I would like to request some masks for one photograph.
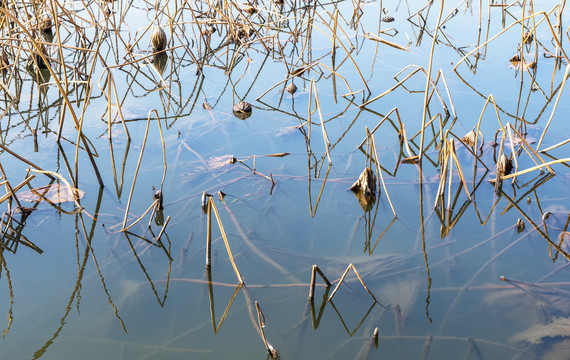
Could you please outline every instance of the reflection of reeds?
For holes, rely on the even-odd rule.
[[[151,110],[148,115],[145,133],[141,147],[139,157],[135,171],[128,200],[122,225],[124,231],[127,227],[127,220],[129,213],[130,206],[138,174],[141,164],[147,140],[150,124],[152,111],[155,113],[160,132],[163,148],[163,155],[164,169],[163,176],[161,184],[161,189],[165,179],[167,166],[166,162],[164,140],[162,134],[162,129],[160,123],[160,118],[155,110]]]

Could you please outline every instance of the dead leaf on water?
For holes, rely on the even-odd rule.
[[[570,319],[562,317],[554,317],[551,323],[545,324],[537,324],[520,333],[515,334],[510,340],[514,342],[527,342],[531,344],[538,344],[542,343],[544,339],[548,338],[565,337],[570,337]]]
[[[278,136],[283,136],[292,134],[297,132],[299,128],[299,126],[290,126],[288,127],[284,127],[280,129],[279,130],[275,135]]]
[[[282,153],[277,153],[264,155],[264,156],[269,157],[284,157],[290,155],[290,153],[284,152]]]
[[[82,198],[86,193],[76,188],[69,189],[66,185],[55,183],[54,184],[48,185],[25,191],[18,192],[17,195],[19,200],[27,202],[37,202],[42,200],[46,200],[53,203],[58,203],[73,202]]]
[[[207,163],[210,169],[215,170],[220,169],[228,165],[230,165],[230,161],[235,157],[232,155],[221,155],[223,156],[212,157],[211,156]]]

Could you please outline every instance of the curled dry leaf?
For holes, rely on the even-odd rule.
[[[83,197],[85,193],[79,189],[73,188],[70,189],[63,184],[55,183],[53,184],[44,186],[25,191],[18,192],[17,196],[20,201],[31,202],[38,202],[44,200],[53,203],[58,203],[73,202]]]
[[[375,173],[370,168],[366,167],[361,174],[358,179],[349,189],[356,195],[359,202],[362,208],[365,212],[370,211],[375,203],[377,190],[377,179]]]
[[[469,146],[474,146],[475,144],[476,134],[473,130],[468,133],[462,138],[462,141]]]
[[[524,222],[520,217],[517,221],[516,225],[517,229],[517,233],[519,233],[519,234],[524,231],[525,227],[525,223]]]
[[[501,156],[498,162],[497,163],[497,174],[505,175],[509,175],[511,172],[513,168],[512,161],[512,159],[503,154],[501,154]]]

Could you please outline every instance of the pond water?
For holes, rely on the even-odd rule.
[[[407,1],[271,2],[148,2],[144,1],[12,3],[3,8],[3,49],[8,65],[2,81],[1,162],[7,195],[11,185],[22,207],[36,209],[22,217],[15,197],[3,198],[0,298],[1,359],[157,359],[272,358],[267,346],[284,359],[509,359],[566,359],[570,345],[570,297],[567,230],[570,223],[568,153],[570,96],[565,86],[568,10],[556,2],[431,2]],[[349,189],[368,165],[377,176],[378,195],[360,201]],[[505,179],[496,188],[497,165],[503,153],[512,160],[517,177]],[[151,32],[160,23],[169,41],[162,55],[153,55]],[[254,108],[242,121],[231,109],[242,100]],[[42,14],[56,15],[51,33],[40,30]],[[308,299],[314,264],[332,285],[316,274],[313,300]],[[473,129],[478,133],[477,146],[461,139]],[[38,69],[38,57],[39,48],[51,69]],[[208,233],[211,237],[211,267],[206,267]],[[164,209],[154,207],[161,189]],[[298,89],[293,95],[284,89],[292,82]],[[65,183],[82,191],[74,196]],[[39,195],[49,187],[55,196]],[[525,60],[510,61],[516,53]]]

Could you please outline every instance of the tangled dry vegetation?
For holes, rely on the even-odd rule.
[[[467,47],[451,43],[446,28],[463,8],[470,9],[473,5],[462,1],[451,9],[429,2],[414,12],[409,8],[408,22],[416,33],[415,45],[420,45],[423,37],[432,38],[428,66],[407,65],[394,75],[396,83],[379,94],[372,93],[358,61],[359,43],[381,45],[397,51],[410,51],[413,41],[403,44],[389,38],[401,39],[396,28],[388,8],[380,7],[377,29],[372,32],[361,22],[366,4],[360,1],[326,4],[273,1],[240,3],[221,1],[143,3],[149,21],[145,24],[128,16],[134,4],[123,2],[4,2],[2,9],[2,87],[5,95],[3,120],[10,123],[4,132],[2,149],[9,153],[9,128],[18,128],[22,136],[32,136],[37,149],[38,132],[55,134],[57,143],[68,141],[76,145],[75,165],[68,168],[72,187],[77,187],[79,157],[87,157],[100,186],[104,185],[91,141],[82,130],[91,102],[103,98],[108,105],[101,118],[108,122],[108,138],[112,138],[114,124],[121,121],[126,137],[131,140],[122,109],[132,88],[142,85],[142,80],[128,77],[128,73],[140,74],[156,84],[146,94],[160,90],[165,122],[192,112],[200,96],[205,72],[210,68],[223,71],[229,79],[224,89],[231,88],[236,118],[245,119],[251,116],[253,107],[265,105],[270,109],[278,109],[279,105],[265,103],[265,96],[277,87],[293,95],[298,90],[295,82],[309,85],[309,104],[306,117],[294,112],[289,115],[299,119],[299,129],[306,135],[309,153],[311,149],[310,126],[316,126],[322,132],[326,157],[332,163],[330,152],[343,138],[331,142],[324,125],[335,117],[324,119],[317,90],[319,84],[332,84],[332,95],[336,103],[343,98],[348,105],[337,116],[353,108],[381,115],[381,119],[371,131],[372,136],[385,122],[394,128],[404,146],[405,162],[418,163],[421,170],[426,158],[440,173],[439,198],[444,197],[445,186],[451,179],[452,167],[456,168],[469,200],[475,189],[467,190],[462,166],[455,155],[457,146],[465,147],[472,153],[475,170],[478,165],[497,172],[496,187],[498,191],[502,182],[536,170],[554,173],[551,166],[569,160],[546,155],[551,151],[566,144],[570,139],[544,149],[542,143],[556,110],[568,72],[560,79],[556,70],[568,60],[562,44],[565,40],[561,20],[564,2],[547,10],[534,11],[533,4],[490,4],[487,10],[479,8],[479,34],[476,44]],[[535,147],[525,141],[526,127],[524,98],[519,94],[517,112],[513,114],[505,111],[491,94],[486,95],[473,88],[474,92],[486,100],[479,118],[468,134],[455,134],[453,127],[458,117],[443,70],[434,67],[435,38],[452,48],[459,57],[452,70],[461,79],[468,73],[475,73],[489,46],[510,29],[521,29],[520,42],[511,61],[521,72],[520,81],[545,95],[545,107],[555,99],[549,119]],[[408,137],[397,107],[384,114],[376,112],[377,101],[419,76],[425,80],[421,125],[415,135]],[[492,106],[496,114],[497,131],[495,135],[494,162],[490,164],[482,155],[483,135],[479,130],[488,106]],[[284,68],[284,76],[254,100],[250,94],[267,59],[279,62]],[[539,51],[553,64],[554,72],[548,93],[535,77]],[[195,67],[197,84],[189,96],[180,91],[180,73],[187,66]],[[263,59],[252,84],[239,94],[236,89],[253,66],[249,64],[252,57]],[[503,29],[493,36],[481,18],[486,10],[490,23],[492,14],[500,13],[503,18]],[[314,52],[312,41],[315,31],[329,40],[330,51]],[[535,166],[519,168],[517,159],[521,153],[528,154]],[[62,138],[66,126],[75,128],[77,138]],[[533,35],[539,30],[542,38],[550,37],[552,48],[544,45]],[[33,168],[41,170],[24,156],[12,153]],[[27,108],[21,101],[29,96],[31,101]],[[45,113],[46,107],[56,111],[55,115]],[[206,100],[202,105],[206,109],[213,109]],[[514,163],[513,173],[508,172],[510,162]],[[117,86],[117,81],[125,81],[127,86]],[[140,71],[151,67],[152,73]],[[358,76],[344,76],[345,72]]]
[[[491,3],[486,6],[463,0],[453,5],[430,1],[424,4],[407,4],[409,17],[397,19],[380,0],[374,26],[361,22],[367,2],[356,0],[336,2],[266,0],[243,3],[226,0],[145,2],[61,1],[50,0],[35,2],[4,0],[0,8],[1,48],[2,128],[0,146],[4,156],[13,156],[30,168],[23,181],[16,181],[0,166],[7,194],[0,200],[18,204],[3,215],[4,247],[13,251],[18,242],[40,251],[22,235],[20,226],[29,212],[19,202],[19,192],[38,175],[63,183],[78,212],[82,210],[79,192],[79,162],[88,163],[101,188],[108,183],[99,170],[97,147],[84,131],[85,123],[93,120],[92,103],[105,103],[101,121],[105,121],[110,154],[113,162],[113,136],[121,127],[130,144],[129,126],[138,121],[147,125],[120,230],[127,231],[149,213],[160,213],[167,165],[163,132],[179,119],[191,114],[200,102],[206,112],[220,106],[246,122],[256,111],[275,111],[299,121],[297,128],[305,137],[309,159],[331,167],[335,160],[333,151],[352,127],[362,134],[363,141],[357,146],[364,155],[365,171],[354,188],[365,212],[371,211],[380,194],[386,196],[395,219],[399,216],[384,182],[384,175],[395,176],[400,166],[416,166],[420,183],[427,181],[426,175],[436,172],[438,186],[433,207],[441,223],[441,237],[445,237],[476,198],[475,192],[491,175],[496,194],[507,198],[512,208],[556,174],[553,165],[570,163],[570,158],[560,155],[570,139],[554,142],[549,131],[565,87],[570,68],[564,48],[570,38],[562,23],[564,0],[548,9],[535,9],[533,2]],[[519,35],[510,60],[521,81],[517,96],[507,100],[516,104],[514,113],[493,96],[464,79],[477,73],[490,48],[514,31]],[[164,172],[160,188],[148,209],[128,223],[130,206],[147,139],[151,135],[160,136],[163,152]],[[372,73],[380,49],[406,53],[430,43],[426,64],[403,66],[391,76],[391,83],[373,84],[365,74]],[[38,166],[25,155],[11,149],[21,138],[32,137],[37,152],[39,135],[52,136],[65,160],[63,174]],[[408,81],[421,81],[421,119],[403,119],[401,108],[384,105],[380,100],[397,91],[408,91]],[[461,119],[461,109],[454,108],[454,91],[447,86],[450,76],[464,84],[483,105],[476,121]],[[478,13],[475,44],[457,44],[447,29],[465,10]],[[148,96],[158,94],[162,109],[150,111],[146,117],[125,118],[124,107],[134,97]],[[375,137],[383,132],[399,139],[398,160],[394,168],[387,168],[379,156]],[[223,72],[227,80],[219,94],[201,101],[208,72]],[[445,46],[455,55],[453,71],[439,68],[434,55],[437,46]],[[285,109],[281,104],[284,96],[303,97],[308,105],[305,113]],[[341,135],[327,132],[326,126],[348,113],[355,118]],[[536,119],[529,120],[526,112],[531,94],[540,94],[543,107]],[[370,69],[363,70],[359,53],[365,45],[377,49]],[[276,62],[283,71],[268,83],[261,74],[267,61]],[[557,250],[570,259],[559,244],[553,242],[544,231],[521,211],[522,216]],[[319,93],[328,93],[340,111],[323,111]],[[276,354],[263,335],[264,319],[259,304],[255,302],[262,339],[271,356]],[[539,124],[542,130],[537,142],[527,139],[527,126]],[[378,119],[370,129],[356,122],[363,112]],[[182,86],[188,67],[194,70],[195,83],[190,91]],[[507,182],[515,189],[527,188],[513,200],[502,189]],[[153,241],[171,257],[160,239],[171,217],[167,218]],[[116,172],[113,164],[113,179],[120,198],[123,174]],[[536,77],[541,65],[553,69],[550,79]],[[487,147],[481,128],[495,128]],[[205,194],[203,205],[211,218],[213,201]],[[226,91],[231,92],[232,106],[226,106],[221,100]],[[254,167],[249,170],[275,184],[274,176],[261,174]],[[412,38],[397,31],[405,24],[411,28]],[[62,142],[75,148],[74,154],[66,157]],[[469,132],[457,133],[458,118]],[[502,23],[497,32],[490,24],[499,17]],[[311,216],[315,215],[324,184],[315,205],[311,204]],[[247,73],[253,73],[253,82],[244,85]],[[13,218],[17,211],[23,214],[19,222]],[[313,44],[313,37],[329,41]],[[243,166],[246,160],[228,159]],[[144,20],[130,15],[146,13]],[[239,284],[243,281],[234,263]],[[278,100],[267,95],[278,92]],[[36,188],[39,198],[47,198]],[[480,216],[482,225],[489,217]]]

